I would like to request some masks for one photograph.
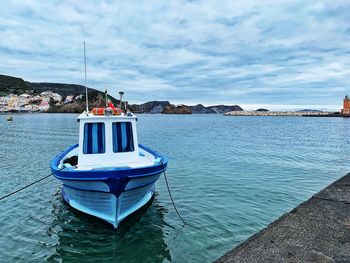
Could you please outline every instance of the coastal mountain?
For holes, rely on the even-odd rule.
[[[152,113],[175,114],[221,114],[232,111],[244,111],[240,106],[236,105],[229,106],[225,105],[219,105],[206,107],[200,104],[194,106],[180,105],[177,106],[172,104],[168,101],[153,101],[140,104],[133,104],[128,106],[130,110],[135,113]]]
[[[210,110],[210,109],[206,107],[201,104],[198,104],[194,106],[189,106],[190,109],[192,113],[199,114],[201,114],[214,113],[214,112]]]
[[[44,93],[51,92],[61,96],[61,101],[49,100],[47,102],[49,109],[45,110],[46,112],[78,113],[85,110],[85,87],[81,85],[60,83],[38,82],[29,82],[17,77],[4,75],[0,75],[0,98],[13,94],[17,96],[24,94],[33,98],[27,98],[26,101],[33,101],[35,96]],[[170,114],[221,114],[232,111],[244,111],[239,105],[221,105],[209,106],[207,107],[200,104],[194,106],[180,105],[176,105],[172,104],[168,101],[151,101],[141,104],[129,104],[128,107],[133,113]],[[105,93],[88,87],[89,99],[89,108],[98,107],[105,104]],[[109,98],[116,106],[120,101],[109,95]],[[24,105],[18,107],[23,107],[26,102],[20,102]],[[16,99],[11,99],[12,101],[16,101]],[[35,103],[41,104],[40,101]],[[16,111],[15,106],[13,111]]]
[[[189,106],[190,110],[195,114],[209,114],[223,114],[227,112],[234,111],[243,111],[243,110],[240,106],[236,105],[226,106],[228,105],[218,105],[206,107],[201,104],[200,104],[193,106]]]
[[[171,106],[171,103],[168,101],[152,101],[141,104],[133,104],[129,105],[129,108],[132,112],[137,113],[162,113],[165,107],[170,106]]]
[[[190,107],[189,107],[185,105],[181,105],[177,106],[171,105],[170,106],[168,105],[163,109],[162,114],[192,114]]]

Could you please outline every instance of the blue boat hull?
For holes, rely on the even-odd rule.
[[[69,205],[78,210],[101,219],[113,225],[116,229],[119,223],[148,203],[153,197],[155,190],[155,184],[167,166],[167,159],[155,152],[141,145],[138,146],[155,156],[160,161],[151,166],[136,168],[113,168],[93,170],[77,170],[70,168],[59,169],[59,165],[62,159],[70,151],[78,145],[74,145],[66,151],[56,157],[52,160],[50,165],[55,177],[59,180],[62,185],[61,195]]]

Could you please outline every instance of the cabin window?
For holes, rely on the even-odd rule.
[[[83,153],[86,154],[100,154],[105,153],[105,124],[103,123],[86,123],[84,126],[84,134],[83,149]]]
[[[133,137],[132,126],[131,122],[116,122],[112,124],[113,140],[113,152],[117,153],[118,152],[129,152],[134,151],[134,146]]]

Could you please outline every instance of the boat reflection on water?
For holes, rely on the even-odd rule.
[[[63,203],[58,195],[53,202],[53,214],[56,218],[48,229],[47,234],[51,237],[57,237],[54,253],[47,259],[49,262],[66,261],[66,260],[84,262],[88,260],[93,260],[97,262],[103,261],[124,262],[162,262],[165,260],[171,261],[170,255],[166,241],[166,234],[163,230],[166,225],[164,218],[167,211],[157,200],[157,192],[154,198],[142,209],[131,215],[119,228],[116,232],[109,224],[80,212]]]

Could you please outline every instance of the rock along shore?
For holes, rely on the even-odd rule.
[[[248,263],[267,262],[350,262],[350,174],[347,174],[294,209],[290,212],[283,215],[277,220],[230,251],[216,261],[221,263],[232,262]]]
[[[226,116],[301,116],[308,117],[306,116],[315,117],[341,117],[343,116],[339,113],[329,112],[307,111],[294,112],[290,111],[233,111],[223,114]]]

